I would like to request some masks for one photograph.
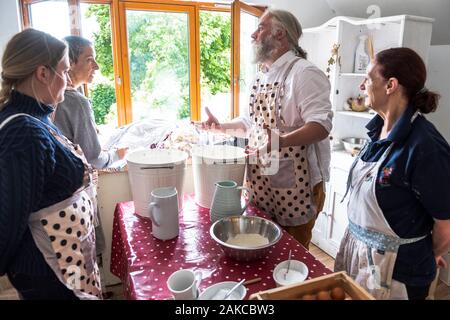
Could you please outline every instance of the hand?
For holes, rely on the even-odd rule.
[[[129,148],[125,147],[127,148],[118,148],[116,151],[120,160],[122,160],[125,156]]]
[[[270,128],[266,125],[263,125],[263,129],[265,130],[266,136],[265,142],[262,146],[255,149],[247,146],[246,149],[246,153],[251,154],[255,154],[259,157],[262,154],[270,153],[272,151],[278,151],[281,146],[281,141],[283,137],[279,135],[278,130],[274,130]]]
[[[221,128],[220,122],[218,120],[211,112],[208,107],[205,107],[205,110],[207,114],[208,118],[206,121],[200,122],[192,122],[193,125],[203,130],[220,130]]]
[[[272,151],[278,151],[281,145],[281,141],[282,137],[278,134],[278,130],[274,130],[270,129],[267,125],[263,125],[263,129],[265,130],[266,135],[262,146],[254,148],[247,146],[245,152],[248,156],[248,161],[252,164],[256,163],[256,159],[259,159],[262,165],[267,167],[271,166],[271,163],[269,155]]]
[[[436,258],[435,256],[437,266],[440,268],[447,268],[448,266],[446,260],[441,256],[437,256]]]

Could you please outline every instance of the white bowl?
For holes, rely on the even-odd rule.
[[[233,281],[228,281],[217,283],[207,288],[202,292],[198,298],[198,300],[223,300],[224,295],[238,283]],[[237,288],[236,288],[226,300],[243,300],[247,292],[245,285],[241,285]]]
[[[296,283],[300,283],[304,281],[308,275],[308,269],[306,265],[302,262],[297,260],[291,260],[290,264],[289,271],[286,275],[286,279],[284,276],[287,270],[288,260],[283,261],[276,266],[273,272],[273,277],[277,287],[294,284]]]

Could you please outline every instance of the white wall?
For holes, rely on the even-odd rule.
[[[1,0],[0,3],[0,56],[0,60],[7,42],[12,36],[21,30],[21,22],[18,7],[18,0]]]
[[[441,97],[437,111],[426,116],[431,121],[434,123],[440,132],[450,144],[450,66],[449,62],[450,52],[450,45],[443,45],[441,46],[431,46],[429,53],[428,63],[427,78],[428,78],[426,86],[431,90],[436,91],[441,95]]]

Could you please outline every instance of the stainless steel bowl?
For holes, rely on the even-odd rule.
[[[240,261],[249,261],[258,259],[264,257],[269,250],[274,245],[280,240],[282,233],[281,228],[273,222],[263,218],[251,216],[234,216],[223,218],[215,222],[210,229],[210,235],[221,247],[227,256]],[[232,237],[234,237],[239,234],[259,234],[262,236],[267,238],[269,242],[268,244],[256,247],[248,247],[229,244],[225,242]]]
[[[344,149],[348,152],[352,154],[359,152],[364,145],[368,140],[363,138],[345,138],[341,140],[344,146]]]

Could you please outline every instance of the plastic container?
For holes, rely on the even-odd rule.
[[[178,209],[181,210],[183,205],[183,187],[186,165],[186,160],[189,155],[185,152],[173,149],[155,149],[151,150],[142,150],[133,152],[127,155],[128,175],[136,213],[145,217],[150,217],[149,208],[152,190],[163,187],[176,187],[178,194]]]
[[[359,43],[356,49],[355,53],[355,57],[354,72],[357,73],[365,73],[368,65],[370,61],[370,58],[365,49],[366,45],[367,35],[360,35],[359,38]]]
[[[207,145],[203,146],[195,146],[192,150],[192,161],[195,196],[195,200],[197,204],[205,208],[210,208],[214,194],[215,188],[215,183],[219,181],[231,180],[236,182],[240,187],[243,183],[245,170],[245,161],[246,155],[243,148],[226,145]]]

